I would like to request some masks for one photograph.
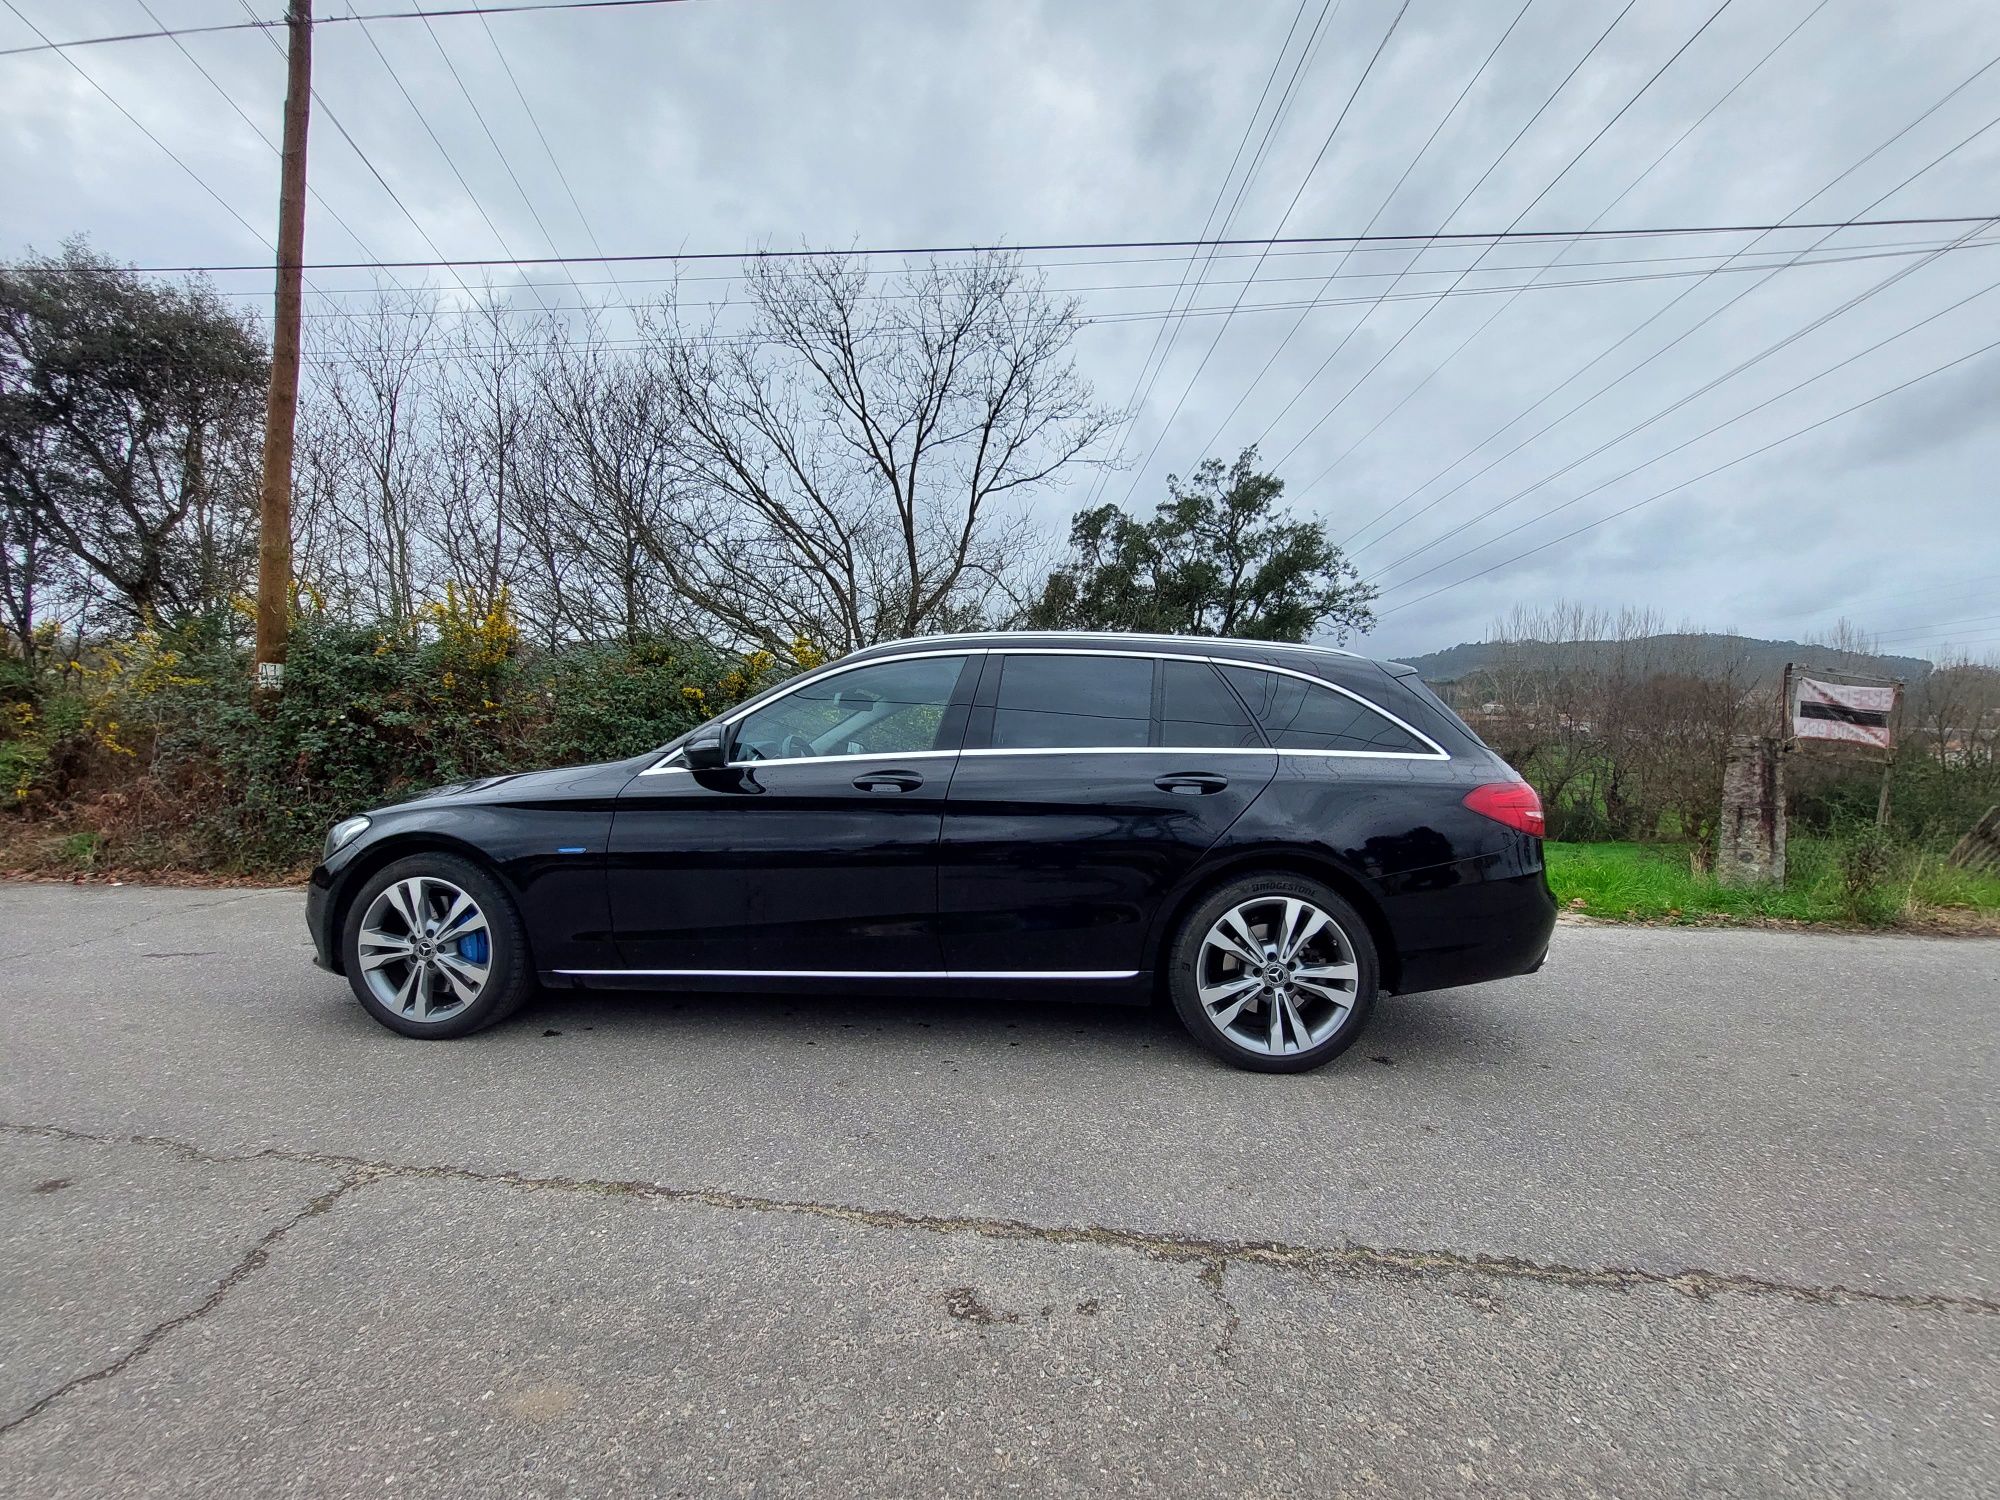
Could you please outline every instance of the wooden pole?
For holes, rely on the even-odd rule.
[[[273,342],[268,392],[261,490],[255,649],[256,691],[266,700],[281,691],[289,625],[291,574],[291,488],[301,348],[302,275],[306,200],[307,142],[311,88],[311,0],[290,0],[287,16],[288,68],[283,127]]]
[[[1904,681],[1897,677],[1893,681],[1893,699],[1889,716],[1892,738],[1892,747],[1884,757],[1877,807],[1876,827],[1884,830],[1888,829],[1891,807],[1891,783],[1897,750],[1893,745],[1899,745],[1901,738],[1901,711],[1903,704]]]

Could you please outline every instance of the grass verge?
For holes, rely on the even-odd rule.
[[[1688,845],[1550,842],[1546,847],[1550,882],[1562,909],[1601,919],[1703,923],[1726,921],[2000,933],[2000,876],[1976,874],[1946,865],[1940,853],[1896,851],[1862,879],[1834,840],[1799,838],[1789,845],[1787,882],[1781,887],[1730,887],[1693,868]]]

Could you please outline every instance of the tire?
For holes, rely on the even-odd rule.
[[[1234,1066],[1260,1072],[1293,1073],[1317,1068],[1344,1052],[1366,1027],[1378,993],[1380,966],[1369,928],[1352,906],[1326,885],[1301,875],[1272,871],[1240,877],[1217,889],[1189,912],[1173,938],[1168,957],[1168,996],[1181,1022],[1198,1044]],[[1290,923],[1296,950],[1288,957],[1283,950],[1284,924]],[[1262,967],[1250,963],[1245,936],[1256,943]]]
[[[364,1009],[381,1024],[407,1036],[428,1039],[460,1038],[505,1020],[536,992],[536,980],[524,929],[513,899],[489,872],[461,856],[427,851],[395,861],[369,879],[351,903],[341,936],[343,964],[352,989]],[[459,903],[467,897],[472,905],[468,916]],[[409,918],[413,911],[420,917],[414,928]]]

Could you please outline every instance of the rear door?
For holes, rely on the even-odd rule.
[[[1121,652],[1012,650],[991,652],[975,698],[966,741],[947,799],[939,860],[940,923],[947,965],[955,975],[1110,977],[1153,967],[1143,943],[1156,907],[1271,781],[1277,761],[1239,700],[1205,660]]]

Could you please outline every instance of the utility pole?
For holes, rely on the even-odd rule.
[[[288,0],[288,67],[282,143],[273,343],[268,392],[261,489],[255,645],[255,686],[259,697],[267,700],[281,691],[289,625],[291,570],[291,491],[301,347],[302,277],[306,196],[307,142],[311,88],[311,0]]]

